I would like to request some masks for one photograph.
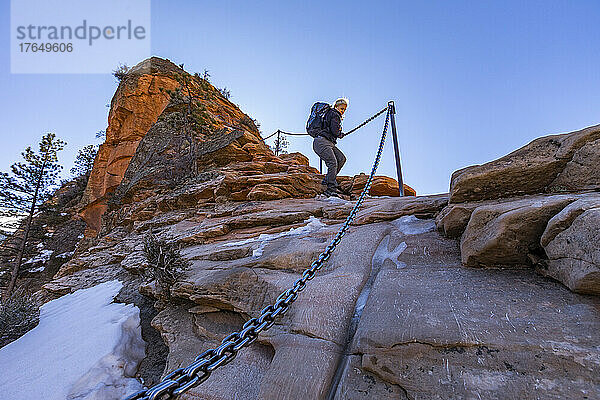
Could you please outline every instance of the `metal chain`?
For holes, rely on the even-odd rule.
[[[297,136],[309,136],[308,133],[295,133],[287,132],[279,130],[279,132],[286,135]]]
[[[270,328],[275,323],[275,317],[285,314],[300,292],[304,290],[307,284],[323,266],[337,246],[353,221],[359,208],[369,192],[373,178],[379,165],[386,137],[390,115],[390,105],[382,111],[388,110],[381,139],[369,178],[356,203],[344,223],[331,242],[316,260],[312,262],[311,267],[305,270],[300,278],[295,281],[294,285],[280,294],[274,303],[262,309],[261,314],[258,318],[252,318],[245,323],[240,331],[232,333],[223,339],[220,346],[206,351],[196,357],[194,362],[184,368],[177,369],[170,373],[159,383],[151,388],[135,393],[124,400],[156,400],[175,399],[183,393],[207,380],[215,369],[232,361],[240,349],[254,342],[258,337],[259,333]]]
[[[361,128],[362,127],[376,118],[384,112],[388,110],[389,110],[389,106],[384,108],[374,115],[356,127],[349,131],[343,134],[346,136]]]
[[[344,133],[344,137],[351,133],[359,129],[370,122],[376,118],[388,109],[388,107],[386,107],[378,112],[374,115],[369,118],[362,123],[346,133]],[[262,139],[266,140],[274,136],[278,133],[295,136],[308,136],[308,133],[294,133],[277,130],[272,134]]]
[[[264,138],[263,139],[262,137],[263,141],[268,139],[272,137],[278,133],[279,131],[280,133],[279,129],[278,131],[276,131],[272,134]]]

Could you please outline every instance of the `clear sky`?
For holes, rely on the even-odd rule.
[[[151,54],[167,58],[193,72],[209,69],[214,85],[231,89],[232,101],[261,123],[264,137],[278,129],[302,133],[312,103],[319,100],[332,101],[342,95],[351,99],[343,125],[346,131],[385,106],[388,100],[395,100],[405,182],[422,194],[447,192],[451,173],[458,168],[495,159],[542,135],[572,131],[600,123],[600,1],[533,1],[204,1],[151,1]],[[0,45],[0,110],[1,122],[0,170],[6,171],[28,144],[36,144],[43,133],[50,130],[69,143],[60,158],[68,172],[77,149],[95,141],[94,132],[106,128],[108,105],[116,87],[115,78],[108,74],[10,74],[9,1],[3,1],[0,7],[1,26]],[[341,174],[369,172],[383,123],[382,117],[356,133],[338,142],[348,161]],[[308,137],[291,137],[290,150],[303,152],[315,166],[319,165]],[[396,173],[390,139],[379,172],[393,177]]]

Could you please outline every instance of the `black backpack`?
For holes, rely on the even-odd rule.
[[[331,106],[327,103],[320,102],[316,102],[311,109],[311,113],[307,122],[306,126],[306,130],[309,135],[316,138],[323,129],[324,117],[327,111],[331,110]]]

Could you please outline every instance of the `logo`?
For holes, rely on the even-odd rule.
[[[133,65],[141,60],[150,56],[150,0],[105,0],[101,1],[81,0],[11,0],[11,73],[111,73],[118,65],[125,64]]]

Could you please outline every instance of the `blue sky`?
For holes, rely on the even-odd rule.
[[[185,65],[190,72],[209,70],[215,85],[231,89],[233,103],[261,123],[264,137],[278,129],[302,132],[312,103],[319,100],[332,101],[343,95],[351,99],[343,125],[346,131],[385,106],[388,100],[395,100],[405,182],[422,194],[447,192],[451,173],[464,166],[482,163],[499,157],[540,136],[576,130],[600,123],[600,1],[554,1],[359,1],[153,1],[151,12],[151,53]],[[108,105],[116,87],[115,78],[108,74],[10,74],[9,3],[5,1],[0,7],[3,28],[0,37],[0,107],[1,125],[0,170],[6,171],[27,145],[36,143],[44,132],[52,131],[69,143],[61,158],[67,172],[78,149],[95,141],[94,132],[106,128]],[[349,159],[341,174],[369,172],[383,123],[383,116],[355,134],[339,141],[339,146]],[[307,154],[314,166],[319,165],[308,137],[291,138],[290,150]],[[390,137],[379,173],[396,176]]]

